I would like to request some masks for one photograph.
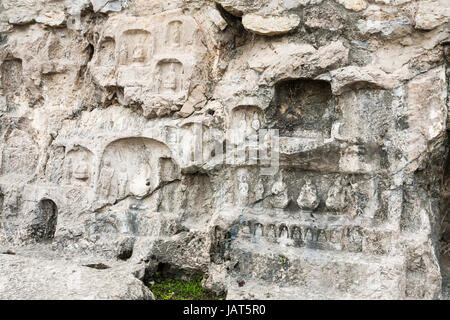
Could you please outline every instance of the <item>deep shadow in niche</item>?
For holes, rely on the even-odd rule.
[[[450,296],[450,216],[449,212],[450,208],[450,152],[448,152],[444,167],[443,184],[441,190],[441,203],[440,226],[439,242],[440,246],[440,266],[443,283],[442,283],[444,295]],[[450,145],[448,145],[446,149],[450,149]],[[449,134],[447,131],[447,136]]]
[[[53,239],[55,234],[57,222],[57,218],[58,212],[57,206],[52,200],[48,199],[44,199],[39,202],[38,207],[38,223],[33,226],[35,239],[37,241],[45,241]]]
[[[330,83],[326,81],[305,79],[284,80],[275,85],[275,96],[266,112],[266,119],[269,126],[271,128],[280,130],[280,135],[287,136],[314,136],[329,137],[334,117],[334,100],[331,89]]]

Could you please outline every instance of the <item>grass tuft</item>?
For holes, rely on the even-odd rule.
[[[156,272],[153,278],[153,282],[149,285],[149,289],[153,292],[156,300],[223,300],[224,296],[217,296],[212,292],[202,287],[201,283],[203,279],[203,276],[198,276],[194,277],[188,281],[179,280],[168,278],[162,278],[160,273]]]

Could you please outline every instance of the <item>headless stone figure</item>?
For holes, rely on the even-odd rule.
[[[114,169],[112,167],[111,169],[111,164],[109,160],[106,160],[103,167],[100,172],[99,183],[99,194],[101,198],[101,199],[108,200],[109,195],[110,195],[111,184],[114,173]]]
[[[133,52],[133,62],[137,63],[141,63],[145,61],[145,55],[143,47],[139,45],[139,46],[136,47]]]
[[[272,187],[272,197],[270,201],[273,207],[283,209],[287,207],[289,203],[289,201],[286,184],[280,181],[275,183]]]
[[[328,196],[326,202],[326,206],[329,210],[336,211],[341,211],[345,209],[347,205],[346,198],[346,193],[344,189],[343,190],[342,182],[341,178],[338,178],[328,191]]]
[[[313,210],[317,208],[319,204],[319,201],[317,196],[317,192],[316,188],[309,179],[307,179],[300,192],[299,196],[297,200],[297,203],[301,209],[309,210]]]

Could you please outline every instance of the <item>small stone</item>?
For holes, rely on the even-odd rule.
[[[300,20],[299,16],[294,14],[282,16],[270,16],[272,15],[265,16],[257,14],[247,14],[243,16],[242,22],[244,26],[247,30],[256,34],[262,35],[269,36],[279,35],[288,33],[294,30],[299,26]]]
[[[339,3],[343,5],[347,9],[355,11],[359,11],[363,10],[367,8],[367,2],[364,0],[338,0]]]

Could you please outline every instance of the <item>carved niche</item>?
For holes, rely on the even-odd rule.
[[[156,69],[157,89],[157,94],[168,95],[176,95],[182,93],[184,87],[184,83],[183,79],[184,77],[183,64],[179,61],[175,59],[165,59],[158,62]]]
[[[205,75],[201,73],[193,74],[196,66],[201,69],[200,65],[205,63],[203,57],[206,52],[206,48],[201,40],[202,36],[196,22],[193,18],[183,14],[181,10],[177,10],[161,14],[141,18],[131,17],[122,17],[119,28],[112,22],[106,27],[111,29],[104,31],[117,40],[115,51],[117,66],[117,71],[114,75],[103,71],[102,78],[98,82],[107,84],[114,78],[116,85],[123,87],[123,104],[130,104],[136,103],[142,107],[144,116],[148,118],[165,116],[179,110],[183,105],[188,97],[190,87],[195,87]]]
[[[172,172],[178,169],[172,159],[170,151],[166,145],[153,139],[141,137],[131,137],[117,140],[109,144],[104,151],[100,166],[96,189],[100,199],[112,203],[129,195],[139,198],[143,198],[158,187],[161,183],[170,179],[177,173]]]
[[[118,84],[125,87],[145,87],[150,88],[153,77],[152,74],[152,61],[154,49],[154,39],[152,35],[149,31],[141,29],[131,29],[123,31],[119,38],[119,42],[116,51],[118,65]]]
[[[269,127],[276,129],[280,129],[280,136],[319,138],[329,138],[331,135],[331,129],[336,116],[334,109],[335,103],[329,82],[319,80],[298,79],[284,81],[277,83],[275,87],[275,96],[265,113]]]
[[[230,140],[239,145],[244,143],[248,144],[250,141],[252,136],[257,135],[259,130],[263,125],[263,115],[262,111],[259,107],[255,106],[238,106],[232,110],[230,121],[228,126],[231,134]]]
[[[150,32],[146,30],[136,29],[128,30],[123,32],[120,38],[119,51],[119,64],[129,66],[141,66],[148,65],[152,57],[154,48],[152,36]]]
[[[81,184],[90,185],[92,181],[93,173],[93,153],[85,147],[78,146],[71,150],[66,154],[65,161],[64,179],[66,184]]]
[[[116,62],[115,55],[116,46],[115,41],[113,38],[107,37],[101,41],[98,52],[97,59],[97,63],[95,63],[99,66],[108,67],[114,67]]]
[[[183,22],[179,20],[175,20],[170,22],[169,22],[167,26],[166,39],[166,44],[170,47],[179,47],[182,45],[182,41],[183,39],[182,34]]]

